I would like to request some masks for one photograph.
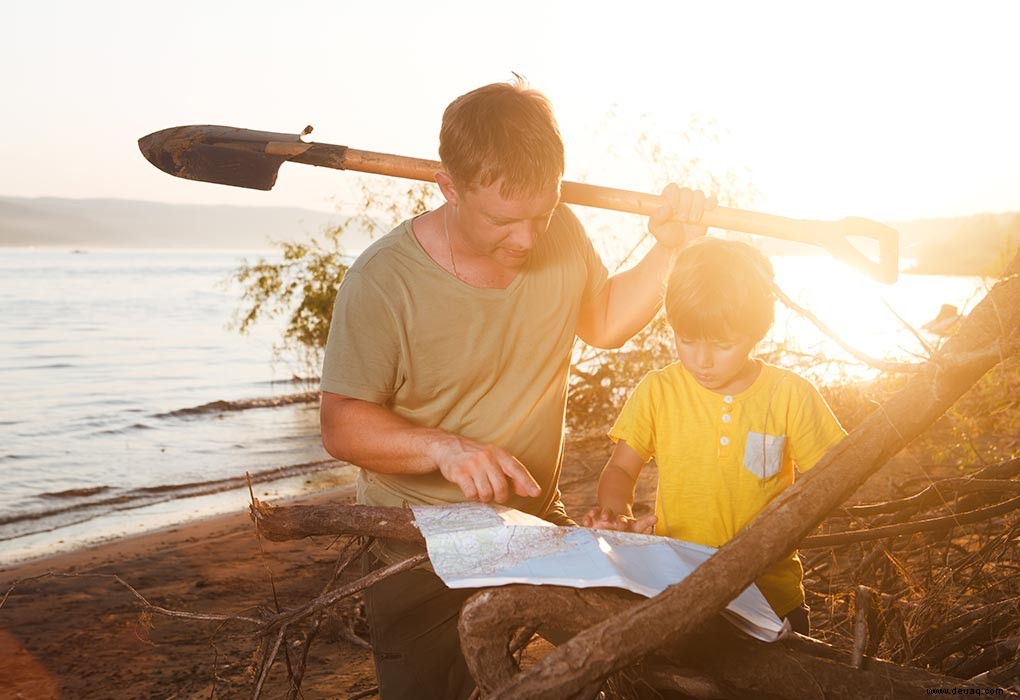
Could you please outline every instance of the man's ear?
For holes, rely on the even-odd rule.
[[[459,194],[452,178],[444,171],[437,171],[435,174],[435,180],[445,198],[451,205],[455,206],[458,204]]]

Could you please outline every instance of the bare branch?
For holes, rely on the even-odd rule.
[[[771,286],[773,292],[782,303],[808,320],[849,354],[861,362],[881,371],[900,373],[912,373],[917,371],[920,365],[909,363],[893,362],[874,358],[853,347],[844,340],[814,314],[794,301],[773,282]]]
[[[857,542],[887,538],[899,535],[959,526],[984,520],[1020,509],[1020,496],[989,507],[941,517],[916,521],[900,524],[841,533],[812,536],[805,538],[799,546],[803,549],[837,546]]]

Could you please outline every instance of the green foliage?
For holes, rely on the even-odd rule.
[[[242,292],[240,307],[235,314],[234,326],[242,333],[247,332],[258,321],[285,316],[286,322],[281,340],[274,346],[277,356],[297,360],[304,371],[317,372],[328,335],[333,306],[339,286],[352,259],[343,246],[346,234],[364,233],[371,238],[384,234],[405,218],[425,212],[436,198],[433,188],[424,184],[417,184],[403,189],[385,188],[362,180],[360,184],[359,213],[306,242],[274,242],[282,257],[277,260],[260,259],[253,263],[244,262],[231,276],[231,281],[240,285]]]

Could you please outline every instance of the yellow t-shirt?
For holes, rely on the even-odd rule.
[[[812,383],[794,373],[765,363],[753,385],[737,395],[722,395],[702,387],[679,362],[646,374],[629,398],[609,435],[615,441],[624,440],[645,462],[654,456],[658,466],[657,518],[656,534],[714,547],[725,544],[783,490],[794,483],[794,464],[802,472],[814,466],[822,456],[846,434]],[[802,567],[795,551],[755,581],[774,610],[781,616],[803,604]]]

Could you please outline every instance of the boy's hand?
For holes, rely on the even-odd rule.
[[[703,191],[679,187],[671,182],[663,191],[662,196],[664,203],[649,219],[649,230],[659,243],[668,248],[678,248],[705,234],[707,226],[699,224],[703,212],[713,209],[718,205],[714,195],[707,199]]]
[[[622,514],[618,514],[609,508],[595,507],[588,511],[582,518],[582,524],[586,527],[644,534],[651,534],[658,517],[652,514],[637,518]]]

